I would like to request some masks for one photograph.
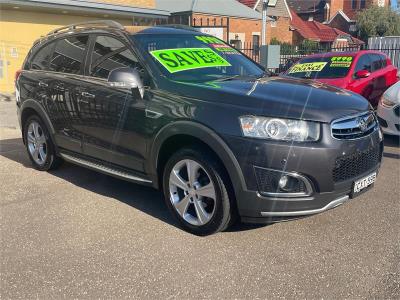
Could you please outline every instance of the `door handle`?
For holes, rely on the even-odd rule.
[[[80,99],[78,99],[77,102],[80,103],[89,104],[89,101],[84,100]]]
[[[40,81],[39,81],[38,85],[41,87],[48,87],[48,84],[44,82]]]
[[[87,92],[81,92],[81,96],[87,98],[91,98],[91,99],[95,98],[95,95]]]

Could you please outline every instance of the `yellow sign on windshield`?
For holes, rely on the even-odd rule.
[[[326,66],[327,62],[312,62],[314,63],[309,63],[297,64],[290,69],[289,74],[291,73],[308,72],[318,72],[322,71],[325,66]]]
[[[343,67],[348,68],[350,67],[353,60],[353,57],[349,56],[348,57],[344,56],[340,56],[336,57],[332,57],[331,60],[330,67]]]

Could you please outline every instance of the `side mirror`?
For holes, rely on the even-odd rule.
[[[134,94],[138,92],[140,97],[143,98],[144,90],[144,86],[142,81],[140,77],[139,70],[127,67],[115,69],[110,72],[107,80],[110,85],[114,87],[131,89]]]
[[[367,70],[360,70],[356,72],[356,77],[359,78],[366,78],[370,76],[370,72]]]

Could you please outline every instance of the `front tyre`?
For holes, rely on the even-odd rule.
[[[29,117],[24,126],[24,134],[25,144],[30,159],[32,163],[33,167],[41,171],[46,171],[58,167],[62,159],[56,156],[54,144],[52,142],[50,138],[48,130],[42,121],[38,116],[34,115]]]
[[[187,148],[179,151],[172,156],[167,163],[164,170],[163,183],[164,194],[167,206],[185,230],[197,235],[209,235],[223,230],[227,228],[230,222],[232,214],[229,196],[228,192],[229,184],[224,171],[222,167],[212,154],[207,151],[203,151]]]

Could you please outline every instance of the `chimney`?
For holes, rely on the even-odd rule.
[[[326,3],[324,7],[325,21],[326,22],[328,22],[330,19],[330,7],[329,3]]]

